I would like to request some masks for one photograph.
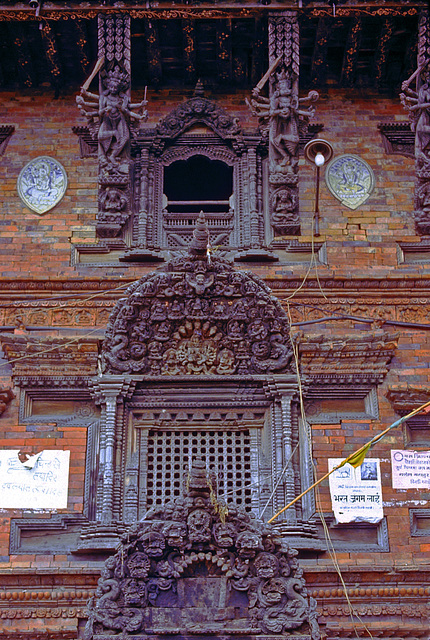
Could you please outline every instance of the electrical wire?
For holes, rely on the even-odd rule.
[[[355,634],[358,639],[359,636],[355,620],[358,620],[369,636],[373,639],[371,632],[355,610],[350,600],[348,592],[337,557],[333,542],[330,535],[324,516],[322,509],[319,492],[318,486],[315,492],[316,505],[316,509],[322,525],[328,553],[341,583],[348,607]],[[290,306],[287,301],[287,312],[290,322],[290,339],[292,346],[298,383],[299,399],[299,403],[301,415],[301,428],[304,429],[304,435],[308,441],[309,452],[312,452],[312,443],[311,428],[306,416],[303,393],[303,389],[300,372],[298,346],[295,342],[291,330],[292,324]],[[311,457],[314,481],[317,477],[315,465]]]

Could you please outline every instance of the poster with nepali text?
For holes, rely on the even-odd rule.
[[[411,488],[420,489],[426,489],[430,488],[430,451],[394,450],[391,451],[392,471],[392,484],[393,488],[407,489]]]
[[[54,509],[67,507],[69,464],[70,452],[58,450],[44,450],[21,463],[18,450],[2,450],[0,454],[0,508],[27,509]]]
[[[329,481],[333,512],[338,523],[362,522],[378,523],[383,517],[382,491],[379,459],[366,458],[362,464],[356,468],[347,463],[329,475]],[[342,462],[342,458],[331,459],[329,461],[329,472]]]

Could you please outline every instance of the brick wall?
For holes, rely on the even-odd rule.
[[[412,217],[414,173],[413,160],[402,155],[386,155],[377,124],[384,121],[406,121],[406,116],[398,100],[362,93],[331,91],[320,96],[314,121],[325,124],[321,135],[333,144],[335,155],[352,152],[367,161],[375,172],[376,188],[367,202],[354,211],[342,206],[321,182],[321,241],[327,242],[327,263],[310,272],[306,285],[289,301],[294,322],[339,314],[372,318],[373,326],[348,320],[330,321],[301,328],[305,333],[339,337],[379,330],[384,319],[428,324],[429,262],[417,264],[398,263],[398,242],[418,242]],[[71,93],[54,100],[52,93],[2,94],[0,102],[0,123],[17,127],[0,162],[0,269],[0,313],[4,324],[14,324],[19,314],[25,324],[39,324],[33,308],[23,298],[32,295],[44,301],[48,294],[41,286],[42,282],[58,283],[58,290],[81,291],[87,281],[89,295],[98,289],[110,288],[132,280],[153,269],[149,266],[77,270],[70,265],[71,243],[95,242],[94,222],[97,210],[97,160],[79,158],[79,142],[70,127],[83,124]],[[38,629],[43,623],[76,636],[77,623],[100,568],[98,562],[66,555],[9,555],[9,519],[27,516],[25,511],[17,509],[0,512],[0,612],[8,629]],[[390,448],[404,448],[403,430],[397,429],[373,449],[372,455],[381,458],[384,500],[391,548],[385,553],[338,553],[338,560],[353,585],[355,579],[371,585],[369,594],[358,589],[352,595],[357,606],[366,598],[366,607],[375,595],[382,598],[387,608],[424,600],[429,588],[421,584],[430,544],[430,536],[412,536],[410,532],[409,507],[429,508],[430,492],[391,489]],[[379,418],[362,421],[346,419],[333,424],[313,424],[313,443],[318,477],[327,471],[327,457],[345,457],[397,418],[385,395],[391,385],[410,385],[425,390],[429,388],[430,331],[405,327],[384,327],[399,343],[385,380],[378,389]],[[0,418],[0,446],[29,453],[56,448],[71,450],[68,512],[82,512],[86,428],[58,426],[54,424],[20,425],[18,417],[19,388],[14,388],[16,396]],[[29,160],[40,155],[51,155],[62,163],[68,175],[68,188],[63,201],[43,217],[31,212],[21,203],[15,187],[19,172]],[[344,620],[342,593],[328,554],[322,554],[318,560],[303,561],[312,594],[319,598],[322,620]],[[244,265],[265,279],[286,306],[291,293],[298,288],[309,266],[300,263],[293,265]],[[309,242],[314,198],[314,169],[300,160],[301,242]],[[149,93],[149,120],[145,126],[152,127],[184,98],[180,91]],[[95,301],[87,302],[88,315],[78,322],[73,314],[61,318],[62,331],[53,327],[45,336],[100,326],[101,312]],[[249,115],[242,92],[227,96],[211,96],[250,129],[258,123]],[[39,602],[40,618],[25,618],[28,585],[33,585],[30,598]],[[323,512],[331,510],[327,483],[319,491]],[[119,296],[119,292],[104,297],[104,319]],[[0,383],[10,387],[10,366],[2,364]],[[52,322],[47,302],[40,325]],[[22,613],[8,618],[2,603],[16,604],[8,610]],[[47,575],[47,579],[35,579],[35,569]],[[13,304],[23,299],[18,313]]]

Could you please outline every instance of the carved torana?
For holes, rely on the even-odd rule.
[[[187,130],[191,128],[194,124],[201,123],[205,124],[223,139],[232,139],[241,134],[241,129],[237,118],[232,118],[226,111],[204,96],[203,86],[200,81],[196,86],[193,97],[182,103],[171,112],[168,116],[161,120],[156,129],[155,147],[163,148],[166,141],[172,141]]]
[[[188,256],[174,260],[157,273],[146,276],[128,289],[126,298],[119,302],[110,319],[103,351],[103,366],[106,373],[136,373],[150,375],[241,375],[291,372],[290,365],[292,355],[287,318],[279,302],[270,295],[270,290],[256,276],[235,270],[226,262],[208,255],[208,234],[203,215],[198,221]]]
[[[217,501],[214,481],[204,462],[197,460],[190,470],[186,495],[147,513],[143,520],[130,527],[123,535],[118,551],[106,561],[95,596],[89,603],[89,617],[84,636],[85,640],[109,637],[133,638],[138,634],[175,635],[183,638],[205,635],[221,635],[225,637],[240,634],[269,638],[294,632],[304,640],[319,640],[320,634],[316,616],[316,601],[308,598],[296,551],[273,535],[268,527],[233,505],[226,505]]]

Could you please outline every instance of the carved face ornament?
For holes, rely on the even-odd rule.
[[[275,577],[278,573],[279,567],[278,562],[276,557],[271,554],[263,552],[259,554],[256,558],[254,562],[254,567],[255,567],[257,576],[261,578],[267,579]]]
[[[145,533],[142,537],[142,541],[145,546],[145,550],[148,556],[152,558],[162,557],[165,547],[165,540],[163,534],[159,533],[153,531]]]
[[[259,535],[249,531],[244,531],[239,534],[236,541],[236,545],[238,550],[239,556],[242,558],[247,558],[251,559],[255,557],[258,551],[262,550],[262,543],[261,538]]]

